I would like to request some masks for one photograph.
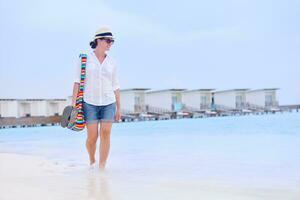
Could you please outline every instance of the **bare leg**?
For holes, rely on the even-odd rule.
[[[100,160],[99,165],[100,169],[105,169],[105,167],[109,152],[110,148],[110,138],[112,123],[110,122],[100,122],[101,126],[100,124]]]
[[[86,142],[86,146],[89,156],[91,166],[94,162],[95,164],[95,155],[97,142],[98,136],[98,123],[90,123],[92,124],[87,124],[87,129],[88,133]]]

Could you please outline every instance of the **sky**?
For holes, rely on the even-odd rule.
[[[81,51],[90,51],[89,43],[97,29],[104,26],[109,27],[115,36],[116,40],[109,54],[116,60],[120,79],[121,89],[136,88],[150,88],[154,90],[173,88],[198,89],[205,88],[212,88],[219,90],[246,88],[254,89],[269,88],[280,88],[277,98],[280,104],[300,104],[300,61],[299,57],[300,49],[300,1],[296,0],[213,0],[209,1],[195,0],[176,1],[172,0],[158,1],[159,0],[145,1],[132,0],[122,1],[112,0],[108,1],[92,0],[88,1],[70,0],[61,1],[55,0],[0,0],[0,45],[0,83],[2,88],[0,98],[66,98],[71,95],[77,58]]]

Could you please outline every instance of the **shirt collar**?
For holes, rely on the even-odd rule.
[[[90,53],[92,60],[93,60],[98,63],[100,64],[100,63],[93,50],[91,50]],[[108,54],[106,54],[106,57],[103,63],[102,63],[103,65],[105,61],[106,63],[109,59],[110,58]]]

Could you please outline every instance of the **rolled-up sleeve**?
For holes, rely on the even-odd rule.
[[[75,64],[74,82],[79,83],[80,83],[81,73],[81,60],[77,58],[77,60]]]
[[[118,89],[120,89],[119,80],[119,76],[118,69],[115,65],[112,76],[112,87],[114,91]]]

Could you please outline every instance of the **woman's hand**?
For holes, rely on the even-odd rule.
[[[120,109],[118,109],[116,110],[115,121],[118,122],[121,120],[121,113]]]

